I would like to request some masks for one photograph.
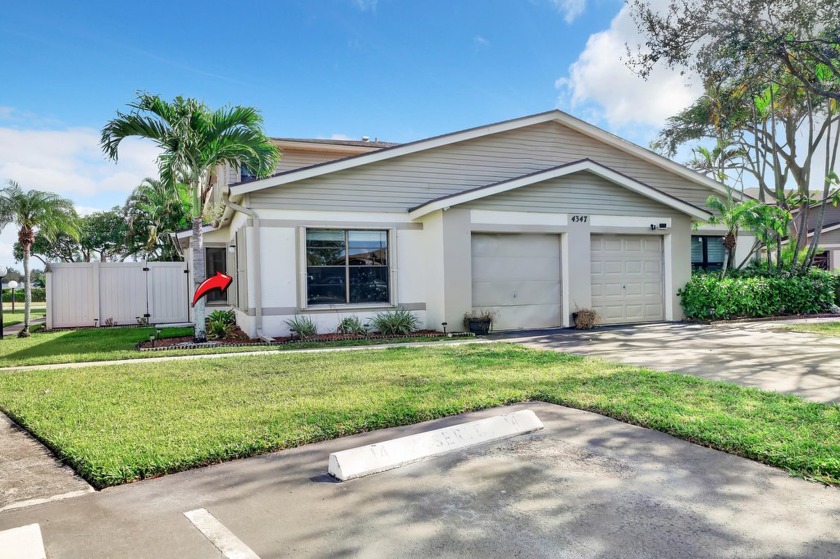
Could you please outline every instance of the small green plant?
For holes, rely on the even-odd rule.
[[[233,325],[235,324],[235,314],[233,310],[215,310],[207,316],[207,322],[222,322]]]
[[[285,321],[285,323],[295,335],[305,340],[314,338],[317,334],[317,326],[310,317],[306,316],[295,315],[294,318]]]
[[[406,335],[416,330],[419,322],[416,316],[402,307],[391,311],[376,314],[371,321],[371,325],[374,330],[385,336],[400,335]]]
[[[223,320],[208,320],[207,323],[206,329],[208,337],[212,339],[223,339],[229,336],[233,332],[234,325],[228,323]]]
[[[349,335],[365,335],[368,333],[366,328],[362,323],[358,316],[352,315],[343,318],[339,324],[336,331],[338,334]]]

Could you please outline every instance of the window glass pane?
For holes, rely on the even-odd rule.
[[[722,265],[724,258],[725,249],[723,245],[723,237],[705,237],[707,245],[707,255],[709,264],[717,263]]]
[[[307,264],[310,266],[343,266],[346,264],[344,247],[339,248],[307,248]]]
[[[346,275],[346,267],[309,267],[307,270],[307,296],[308,304],[342,304],[346,303],[346,290],[345,285]]]
[[[328,246],[344,245],[345,241],[345,231],[341,230],[333,230],[307,229],[306,236],[308,246],[324,246],[324,243],[328,243]]]
[[[382,265],[387,265],[387,231],[349,231],[349,264],[353,266]]]
[[[385,302],[389,302],[388,287],[388,268],[384,266],[367,266],[363,267],[350,267],[350,303]]]
[[[694,264],[703,262],[703,242],[702,237],[698,236],[691,236],[691,262]]]
[[[206,279],[214,276],[217,272],[226,273],[226,248],[205,248],[205,263]],[[219,290],[215,289],[207,293],[205,300],[207,302],[212,302],[227,301],[226,293],[223,293]]]

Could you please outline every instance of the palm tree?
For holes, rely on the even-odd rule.
[[[103,128],[100,145],[110,159],[117,161],[119,144],[127,137],[138,137],[153,140],[163,151],[158,158],[161,180],[170,185],[181,183],[189,185],[193,234],[191,247],[194,284],[196,288],[205,280],[205,259],[202,243],[202,217],[206,203],[211,193],[215,169],[220,165],[245,166],[258,176],[265,176],[274,171],[279,155],[276,147],[262,132],[262,117],[255,108],[236,106],[212,110],[203,102],[178,96],[171,103],[149,93],[140,93],[136,101],[129,105],[132,110],[128,113],[120,113]],[[206,340],[204,299],[200,299],[194,307],[195,341],[201,342]]]
[[[128,218],[130,243],[134,254],[138,254],[150,260],[169,261],[181,260],[173,244],[166,234],[188,228],[190,220],[190,195],[186,185],[178,184],[172,189],[161,180],[146,178],[135,189],[127,200],[124,212]]]
[[[24,326],[18,336],[29,337],[31,306],[31,282],[29,265],[32,245],[35,240],[36,232],[48,240],[54,239],[59,234],[66,234],[78,240],[80,234],[77,215],[72,202],[55,194],[35,190],[23,191],[16,182],[10,181],[7,187],[0,189],[0,230],[7,225],[13,223],[19,227],[18,240],[23,250],[23,258],[25,297]]]

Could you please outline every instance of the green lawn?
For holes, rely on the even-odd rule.
[[[840,485],[840,408],[784,395],[559,353],[500,343],[429,347],[394,348],[381,351],[249,356],[184,362],[142,363],[73,369],[0,373],[0,407],[44,442],[94,485],[101,487],[350,434],[431,419],[520,401],[540,400],[589,410],[789,470],[791,474]]]
[[[432,338],[411,338],[297,343],[279,346],[254,346],[214,347],[197,349],[168,350],[160,352],[141,352],[134,349],[136,343],[149,339],[149,335],[156,331],[152,328],[99,328],[35,333],[29,338],[8,337],[0,342],[0,367],[23,366],[113,360],[140,359],[153,357],[240,352],[272,350],[281,351],[322,347],[337,347],[355,345],[371,345],[387,343],[428,342],[450,341],[450,339]],[[161,337],[178,337],[192,335],[192,328],[168,328],[162,330]]]
[[[8,309],[4,309],[3,314],[3,326],[6,327],[23,322],[24,318],[23,306],[21,304],[15,306],[15,312],[11,312],[11,307]],[[44,316],[46,311],[45,308],[31,308],[31,321]]]
[[[828,322],[808,323],[791,325],[787,326],[787,329],[798,332],[812,333],[829,336],[840,336],[840,321],[834,321],[832,322]]]

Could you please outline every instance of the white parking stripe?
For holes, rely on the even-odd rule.
[[[3,531],[0,531],[0,555],[4,559],[46,559],[46,555],[39,525],[37,523]]]
[[[201,508],[183,513],[196,527],[199,531],[219,549],[225,558],[230,559],[260,559],[258,555],[254,552],[214,517],[205,509]]]

